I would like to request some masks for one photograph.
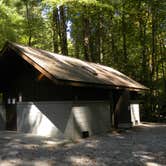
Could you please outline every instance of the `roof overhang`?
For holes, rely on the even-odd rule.
[[[123,89],[127,89],[131,91],[146,91],[150,89],[140,84],[135,81],[134,82],[139,85],[137,86],[139,87],[135,86],[136,87],[128,86],[118,85],[114,85],[100,81],[99,83],[94,81],[90,82],[87,81],[73,80],[67,77],[67,79],[58,78],[57,76],[52,73],[47,69],[34,60],[35,59],[31,58],[32,57],[27,55],[31,53],[29,51],[28,53],[22,49],[20,48],[29,48],[31,47],[28,47],[16,44],[11,42],[7,42],[1,52],[1,56],[2,56],[9,51],[9,49],[13,51],[20,56],[26,61],[39,71],[44,75],[54,82],[54,83],[64,85],[76,86],[89,87],[97,87],[109,89],[114,89],[118,90]],[[82,61],[84,62],[82,63],[86,63],[91,65],[91,63]],[[100,68],[101,65],[96,65]],[[35,48],[34,50],[35,52],[37,50]],[[31,49],[33,52],[33,48],[31,48]],[[36,55],[36,52],[35,53],[34,55]],[[128,78],[127,75],[126,78]],[[40,51],[39,53],[41,54]],[[74,57],[73,59],[75,59]],[[122,75],[124,77],[125,75],[124,76]]]

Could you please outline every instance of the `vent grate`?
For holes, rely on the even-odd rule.
[[[89,131],[83,131],[82,134],[82,138],[86,138],[89,137]]]

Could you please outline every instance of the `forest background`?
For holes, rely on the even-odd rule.
[[[143,120],[152,121],[166,121],[166,0],[0,0],[0,49],[2,49],[7,40],[39,48],[89,61],[106,65],[114,68],[122,72],[146,86],[150,88],[148,92],[142,96],[142,116]]]

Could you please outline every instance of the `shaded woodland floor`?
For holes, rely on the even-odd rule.
[[[92,137],[87,139],[80,140],[75,143],[70,142],[66,140],[59,140],[40,137],[36,137],[31,135],[23,134],[19,134],[12,132],[0,132],[0,166],[50,166],[54,165],[71,166],[69,165],[78,166],[108,166],[112,165],[135,166],[166,166],[166,124],[155,124],[145,123],[140,126],[126,131],[109,133],[105,135],[101,136]]]

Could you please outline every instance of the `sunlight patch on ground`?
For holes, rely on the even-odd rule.
[[[85,147],[90,148],[96,148],[97,146],[97,144],[91,143],[87,143],[85,146]]]
[[[116,138],[121,139],[125,139],[125,137],[124,136],[116,135]]]
[[[166,124],[164,123],[160,123],[162,124],[158,123],[151,123],[147,122],[149,123],[144,122],[143,121],[142,126],[150,128],[161,127],[166,127]]]
[[[48,161],[42,161],[44,160],[40,161],[36,161],[32,164],[35,166],[52,166],[52,163]]]
[[[58,142],[46,140],[47,141],[43,141],[44,144],[53,145],[59,144],[58,143]]]
[[[140,156],[140,157],[146,160],[154,160],[155,158],[151,156],[143,155]]]
[[[40,160],[34,161],[27,161],[19,159],[8,159],[6,160],[1,161],[0,159],[0,166],[21,166],[25,165],[40,166],[52,166],[52,162],[48,160],[43,161],[45,160],[42,160],[38,161]]]
[[[89,163],[89,157],[83,156],[72,156],[69,158],[71,163],[73,164],[71,165],[85,165],[88,161]]]
[[[146,162],[146,166],[162,166],[162,165],[152,162]]]
[[[1,161],[0,159],[0,166],[16,166],[22,164],[22,161],[19,159],[6,159],[8,160],[6,160]]]

